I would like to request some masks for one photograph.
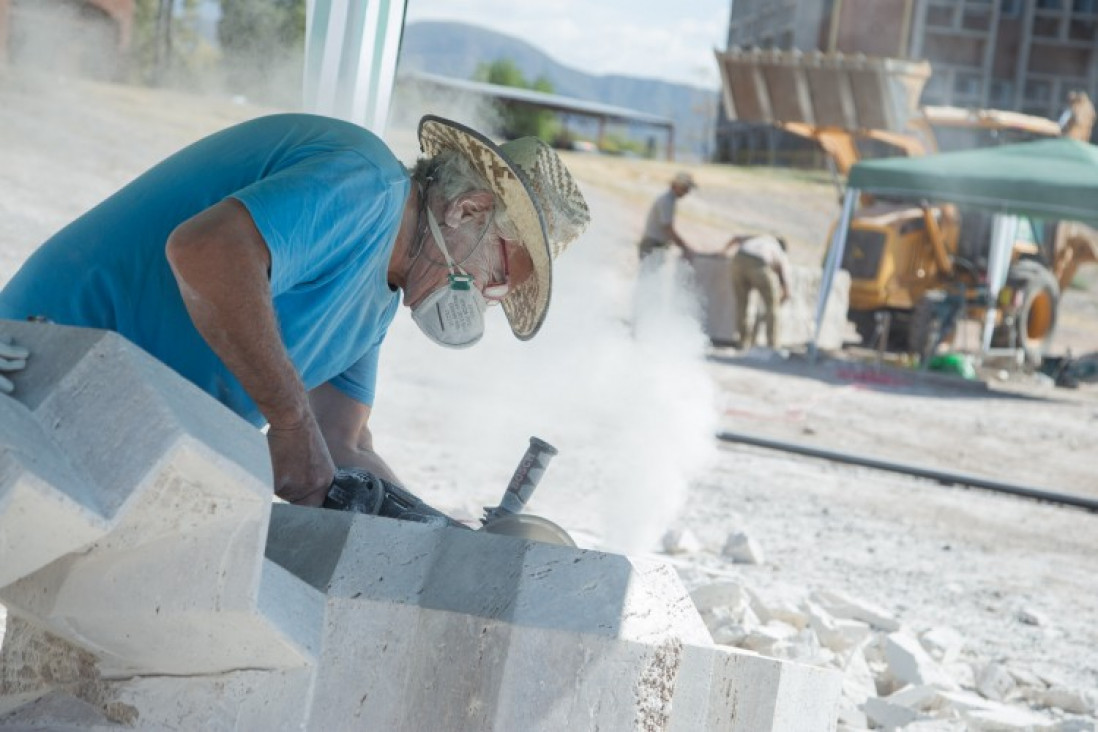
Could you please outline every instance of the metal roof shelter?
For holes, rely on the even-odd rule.
[[[565,96],[507,86],[457,79],[421,72],[402,72],[399,78],[419,83],[491,98],[504,104],[523,105],[557,112],[594,118],[598,121],[598,145],[602,146],[606,122],[618,122],[642,124],[666,130],[666,148],[668,161],[674,158],[674,123],[672,119],[632,109],[577,99]]]

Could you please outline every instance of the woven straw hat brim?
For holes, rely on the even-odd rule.
[[[550,246],[544,220],[536,205],[534,189],[524,172],[493,142],[479,133],[459,123],[431,115],[421,118],[418,134],[421,148],[426,155],[432,157],[446,150],[454,150],[466,157],[488,182],[493,192],[504,205],[509,219],[514,224],[533,263],[533,275],[525,282],[513,289],[501,303],[515,337],[524,340],[531,339],[542,325],[548,308],[552,286],[552,270]]]

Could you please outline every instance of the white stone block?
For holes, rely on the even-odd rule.
[[[910,723],[903,728],[903,732],[967,732],[967,728],[962,720],[950,718],[946,719],[932,718],[923,718]]]
[[[744,625],[735,622],[715,625],[710,628],[711,633],[714,643],[721,645],[730,646],[744,647],[744,643],[751,633],[751,629]]]
[[[890,703],[910,708],[917,711],[925,711],[935,707],[939,701],[939,688],[932,686],[924,685],[918,686],[910,685],[897,690],[885,698]]]
[[[1049,717],[1025,709],[1010,707],[1004,705],[993,709],[968,711],[963,713],[963,717],[969,730],[973,732],[1039,732],[1056,730],[1058,726],[1057,722]]]
[[[725,581],[707,584],[694,589],[690,596],[696,607],[702,614],[710,612],[717,608],[728,608],[735,617],[740,617],[750,602],[750,597],[744,587],[738,583]]]
[[[764,560],[762,548],[754,539],[742,532],[735,532],[728,536],[722,550],[722,555],[736,563],[747,564],[761,564]]]
[[[80,511],[66,504],[25,514],[26,532],[50,532],[59,515],[103,515],[97,540],[61,557],[0,589],[0,599],[14,611],[31,618],[53,633],[96,653],[103,670],[121,674],[156,669],[161,673],[190,674],[256,665],[295,666],[309,661],[300,651],[310,644],[267,625],[257,607],[271,497],[269,460],[263,435],[228,410],[117,334],[44,324],[4,322],[4,329],[36,355],[20,376],[16,398],[51,439],[30,445],[42,461],[52,462],[59,451],[80,479],[65,495]],[[55,493],[43,487],[39,503]]]
[[[746,637],[740,644],[743,648],[765,655],[773,656],[775,646],[796,636],[798,630],[794,627],[781,621],[772,621],[751,630]]]
[[[689,528],[677,528],[666,531],[661,541],[664,552],[671,555],[696,553],[702,550],[702,544],[695,534]]]
[[[775,593],[753,590],[748,590],[752,609],[763,623],[778,621],[790,625],[799,630],[809,627],[809,618],[808,613],[791,600]]]
[[[822,666],[827,665],[833,659],[835,654],[828,649],[822,647],[815,633],[809,628],[804,628],[795,635],[780,644],[780,650],[776,650],[775,655],[780,658]]]
[[[955,690],[949,691],[943,690],[938,694],[942,705],[947,706],[960,712],[983,710],[993,710],[1003,706],[998,702],[993,701],[967,691]]]
[[[964,636],[952,627],[946,626],[937,626],[926,631],[920,637],[922,645],[935,660],[942,664],[949,664],[955,661],[965,646],[966,642]]]
[[[1087,691],[1060,686],[1053,686],[1045,690],[1036,693],[1036,698],[1043,706],[1056,708],[1072,714],[1087,715],[1094,715],[1098,710],[1098,694],[1094,691]]]
[[[862,621],[879,630],[893,632],[900,628],[900,624],[887,610],[861,599],[854,598],[844,593],[836,591],[819,591],[812,594],[812,600],[834,617],[838,618]]]
[[[814,631],[822,644],[834,652],[842,653],[864,642],[870,635],[872,631],[869,624],[859,620],[852,620],[833,617],[816,603],[805,601],[804,608],[810,626]]]
[[[833,718],[839,675],[714,647],[693,604],[670,567],[615,556],[453,529],[440,529],[370,517],[275,505],[267,555],[327,595],[326,629],[309,726],[321,730],[368,713],[370,726],[383,729],[684,729],[782,729],[780,711],[793,706],[815,725]],[[757,707],[744,701],[756,693],[770,701]],[[736,688],[736,704],[715,688]],[[813,693],[811,683],[796,680],[805,674],[823,685]],[[417,703],[429,689],[433,704]],[[358,703],[370,699],[368,712]],[[794,692],[806,699],[785,699]]]
[[[1020,688],[1027,689],[1044,689],[1050,684],[1038,674],[1028,669],[1022,668],[1015,666],[1008,666],[1007,669]]]
[[[702,729],[715,731],[746,732],[769,730],[775,732],[813,732],[823,729],[834,729],[842,676],[833,671],[791,662],[763,658],[735,651],[713,657],[714,671],[709,694],[709,715],[700,726],[681,726],[673,719],[669,732],[691,732]],[[729,713],[729,701],[737,712]],[[639,729],[625,726],[621,729]]]
[[[867,663],[861,649],[856,648],[848,653],[842,666],[843,676],[842,690],[844,698],[849,699],[860,707],[863,702],[870,697],[877,696],[877,690],[874,676]]]
[[[984,665],[976,676],[976,688],[980,694],[989,699],[1003,701],[1009,698],[1016,689],[1017,685],[1014,678],[1007,668],[1001,664],[993,662]]]
[[[850,700],[844,696],[840,699],[838,711],[838,732],[860,732],[863,730],[868,730],[868,718],[860,705],[856,705]]]
[[[895,729],[904,727],[920,718],[920,713],[908,707],[890,702],[887,698],[871,697],[862,705],[867,718],[879,727],[886,729]]]
[[[1048,627],[1050,624],[1048,617],[1043,613],[1032,608],[1024,607],[1017,610],[1017,617],[1019,621],[1025,624],[1036,626]]]
[[[961,688],[968,689],[973,689],[976,685],[976,675],[974,665],[966,661],[956,661],[952,663],[943,665],[943,669]]]
[[[106,533],[109,523],[94,498],[94,492],[77,470],[70,464],[64,453],[24,405],[6,396],[0,396],[0,560],[0,589],[54,561],[85,546]]]
[[[891,675],[902,683],[916,685],[932,685],[944,689],[957,689],[957,684],[925,651],[916,639],[904,633],[898,632],[887,635],[882,642]]]

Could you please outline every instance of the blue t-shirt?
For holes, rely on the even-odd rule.
[[[405,169],[377,136],[354,124],[319,116],[284,113],[248,121],[205,138],[164,160],[52,237],[33,254],[0,293],[0,318],[18,319],[40,315],[56,323],[107,329],[119,332],[245,418],[259,425],[264,420],[238,381],[206,343],[190,319],[164,253],[168,236],[180,223],[228,197],[238,199],[250,213],[271,254],[270,285],[283,342],[307,389],[329,382],[352,398],[368,405],[373,403],[379,347],[399,305],[399,295],[387,285],[387,269],[410,183]]]

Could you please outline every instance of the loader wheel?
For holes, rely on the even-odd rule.
[[[909,318],[906,312],[895,310],[850,310],[847,317],[853,324],[864,346],[868,348],[875,348],[878,344],[873,340],[876,333],[878,313],[887,314],[890,319],[886,349],[890,351],[904,351],[907,346],[908,324]]]
[[[907,350],[918,357],[920,363],[927,363],[932,356],[940,342],[945,325],[942,321],[943,306],[947,294],[943,291],[928,291],[916,303],[911,315],[907,333],[908,337]]]
[[[875,311],[853,310],[848,311],[848,318],[853,324],[857,333],[861,339],[863,346],[872,347],[876,345],[873,341],[873,337],[876,331],[876,322]]]
[[[1042,263],[1032,260],[1022,260],[1011,267],[1000,301],[1007,300],[1007,305],[1016,292],[1020,296],[1021,302],[1014,314],[1013,323],[998,326],[993,333],[992,344],[1001,347],[1009,347],[1012,341],[1015,346],[1023,349],[1026,365],[1033,367],[1040,365],[1055,329],[1060,296],[1059,285],[1052,273]]]

